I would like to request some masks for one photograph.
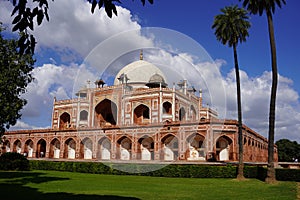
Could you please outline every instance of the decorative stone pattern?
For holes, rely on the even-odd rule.
[[[115,78],[115,86],[104,86],[103,80],[96,81],[98,85],[94,88],[84,88],[77,93],[78,98],[66,100],[53,100],[52,126],[50,129],[34,130],[23,130],[6,132],[4,136],[5,140],[2,148],[2,152],[18,152],[33,158],[74,159],[99,160],[138,160],[150,162],[155,161],[170,161],[183,160],[187,162],[215,160],[220,161],[238,161],[238,129],[236,120],[224,120],[218,119],[217,112],[211,109],[202,106],[202,92],[198,98],[193,90],[188,88],[185,80],[178,84],[181,88],[168,88],[163,74],[157,75],[156,69],[147,69],[156,73],[148,76],[153,80],[148,88],[146,82],[141,83],[134,80],[133,71],[126,77],[126,66],[120,76]],[[245,125],[243,127],[244,162],[267,162],[267,139],[263,137]],[[139,63],[150,67],[155,66],[144,61],[139,61],[130,65],[129,69],[134,68],[140,68]],[[277,161],[277,150],[275,146],[275,161]],[[124,77],[130,78],[129,84]]]

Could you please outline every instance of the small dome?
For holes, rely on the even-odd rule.
[[[165,82],[164,78],[160,75],[156,73],[157,74],[155,74],[150,78],[149,83],[157,82],[160,83],[165,83]]]
[[[151,88],[160,87],[161,84],[162,87],[166,87],[168,85],[165,82],[164,78],[160,75],[156,73],[155,75],[154,73],[154,75],[150,77],[149,82],[145,85]]]

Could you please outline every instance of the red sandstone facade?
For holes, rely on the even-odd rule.
[[[210,159],[220,161],[238,161],[238,129],[236,120],[224,120],[218,119],[217,112],[211,109],[202,106],[202,94],[198,97],[193,89],[187,87],[186,81],[181,81],[177,87],[168,88],[163,76],[158,73],[150,74],[146,83],[139,80],[133,81],[134,77],[129,77],[131,81],[126,81],[126,75],[130,75],[128,68],[155,68],[149,63],[141,60],[130,64],[124,68],[123,73],[116,77],[114,85],[103,87],[103,80],[97,81],[95,88],[84,88],[77,93],[78,98],[67,100],[54,100],[52,119],[52,125],[51,129],[10,131],[5,134],[5,140],[2,151],[18,152],[33,158],[74,159],[99,160],[109,160],[113,161],[120,160],[139,160],[152,162],[157,161],[174,161],[178,160],[193,161],[206,161]],[[267,162],[267,139],[263,137],[243,124],[244,162]],[[275,149],[275,161],[277,161],[277,149]]]

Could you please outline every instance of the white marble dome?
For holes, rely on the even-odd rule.
[[[161,70],[159,68],[152,64],[146,61],[142,60],[138,60],[127,65],[120,70],[116,76],[114,81],[114,85],[118,85],[122,83],[118,78],[125,75],[128,79],[127,84],[132,86],[135,87],[146,87],[145,85],[147,84],[152,76],[156,74],[160,75],[164,80],[166,80],[165,76]]]

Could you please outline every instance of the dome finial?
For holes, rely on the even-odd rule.
[[[140,60],[143,60],[143,50],[141,48],[140,53]]]

